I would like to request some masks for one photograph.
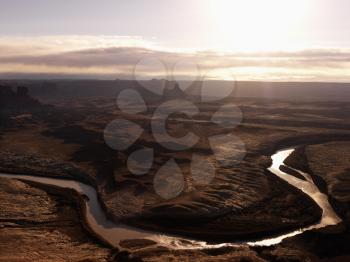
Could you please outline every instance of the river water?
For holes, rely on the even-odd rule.
[[[338,224],[341,220],[336,214],[330,204],[326,195],[322,193],[314,183],[310,175],[295,169],[294,170],[307,179],[305,180],[300,179],[281,171],[280,168],[284,163],[285,159],[296,149],[287,149],[279,151],[272,156],[273,163],[269,169],[272,173],[289,183],[291,185],[298,188],[311,197],[320,207],[323,211],[322,219],[316,224],[287,233],[272,237],[259,240],[232,243],[210,244],[204,242],[156,232],[144,230],[120,224],[110,220],[107,218],[98,200],[96,190],[90,186],[76,181],[25,175],[0,174],[0,177],[10,178],[38,182],[44,184],[73,189],[81,194],[87,195],[89,200],[85,201],[86,211],[86,220],[90,228],[98,235],[113,246],[118,247],[121,240],[132,239],[149,239],[155,241],[159,245],[174,249],[190,249],[217,248],[227,246],[249,245],[254,246],[268,246],[280,243],[283,239],[297,235],[309,230],[325,227],[325,226]]]

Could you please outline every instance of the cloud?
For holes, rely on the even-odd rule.
[[[25,37],[0,37],[0,57],[4,56],[20,54],[32,55],[55,54],[63,52],[77,51],[82,50],[97,48],[120,47],[124,46],[133,47],[142,47],[151,48],[155,46],[155,43],[145,40],[141,37],[137,36],[105,36],[103,35],[99,36],[77,35],[62,36],[47,36]]]
[[[161,49],[156,44],[148,42],[136,37],[79,37],[46,37],[31,39],[12,39],[13,45],[9,45],[10,39],[0,38],[0,71],[2,75],[9,74],[36,74],[89,75],[98,76],[105,78],[131,75],[140,60],[151,57],[160,61],[166,65],[168,71],[172,69],[177,62],[186,61],[197,63],[204,74],[209,71],[213,78],[225,78],[225,71],[231,70],[237,76],[245,80],[254,80],[265,76],[274,79],[279,78],[289,80],[298,78],[309,79],[324,79],[336,81],[340,79],[350,79],[350,49],[311,49],[295,51],[255,52],[242,52],[222,53],[213,51],[183,52]],[[143,70],[145,75],[158,75],[157,67],[150,65]],[[184,77],[196,73],[190,68],[185,68],[181,73]]]

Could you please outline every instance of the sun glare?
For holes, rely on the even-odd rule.
[[[209,0],[208,6],[211,19],[210,22],[214,33],[221,48],[232,50],[252,51],[288,49],[293,48],[298,44],[297,41],[298,28],[302,27],[307,11],[307,6],[308,0],[221,0],[217,1],[213,0]]]

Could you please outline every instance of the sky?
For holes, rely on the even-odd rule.
[[[279,81],[327,81],[350,82],[350,17],[347,12],[350,8],[350,1],[346,0],[149,0],[107,0],[101,1],[83,0],[61,1],[35,0],[0,0],[0,77],[69,77],[113,79],[138,77],[145,78],[161,77],[170,78],[176,75],[182,78],[195,78],[202,77],[222,79]]]

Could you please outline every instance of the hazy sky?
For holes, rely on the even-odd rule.
[[[241,79],[300,80],[349,81],[350,47],[350,1],[346,0],[171,0],[105,0],[101,1],[83,0],[61,1],[35,0],[0,0],[0,73],[9,75],[18,73],[29,74],[37,74],[98,75],[102,77],[111,77],[115,75],[131,75],[130,71],[139,60],[150,54],[160,60],[169,59],[173,65],[177,60],[195,62],[203,69],[216,71],[215,77],[226,78],[223,70],[231,70],[236,77]],[[154,75],[161,74],[155,71]]]

